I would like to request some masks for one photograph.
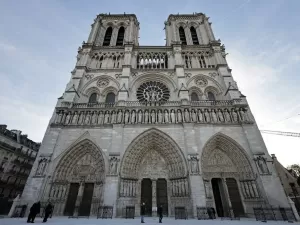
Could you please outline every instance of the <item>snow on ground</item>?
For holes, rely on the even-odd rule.
[[[120,219],[116,218],[110,219],[83,218],[75,219],[76,218],[69,219],[66,217],[52,217],[54,218],[48,219],[47,224],[51,225],[112,225],[119,225],[123,224],[130,225],[141,224],[140,218],[130,219]],[[162,224],[171,225],[258,225],[262,225],[266,223],[249,219],[243,219],[234,221],[228,220],[198,220],[194,219],[184,220],[176,220],[173,218],[164,218]],[[0,225],[14,225],[27,224],[26,222],[27,218],[4,218],[0,220]],[[150,217],[145,217],[145,225],[150,224],[148,225],[158,224],[158,218]],[[266,224],[269,225],[274,225],[289,224],[288,222],[284,221],[268,221]],[[39,217],[35,219],[35,224],[43,224],[42,219]]]

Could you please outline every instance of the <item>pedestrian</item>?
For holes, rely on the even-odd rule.
[[[40,213],[40,202],[35,202],[37,203],[34,203],[30,209],[30,212],[28,216],[27,223],[34,223],[34,222],[36,215]]]
[[[45,213],[43,221],[43,223],[47,222],[47,220],[50,214],[52,214],[53,208],[52,204],[49,202],[45,209]]]
[[[163,210],[162,205],[160,205],[157,210],[157,213],[159,217],[159,223],[162,223],[163,214]]]
[[[143,202],[141,206],[141,214],[140,212],[141,216],[141,223],[146,223],[144,222],[145,210],[145,203]]]

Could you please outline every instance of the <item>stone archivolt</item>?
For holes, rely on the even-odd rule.
[[[209,179],[215,177],[233,177],[241,179],[253,179],[254,175],[248,158],[246,154],[242,148],[236,142],[230,138],[222,134],[218,133],[209,140],[204,147],[201,159],[201,163],[203,175],[204,179]]]

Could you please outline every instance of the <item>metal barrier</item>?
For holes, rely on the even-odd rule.
[[[187,211],[185,207],[175,207],[175,219],[188,219],[187,215]]]
[[[99,218],[106,219],[111,218],[112,220],[113,214],[113,206],[101,206],[98,208],[97,219]]]
[[[135,215],[135,206],[126,206],[123,210],[123,214],[126,219],[129,218],[130,218],[134,219]],[[124,212],[125,210],[125,214]]]
[[[232,208],[229,208],[227,212],[227,214],[225,211],[225,216],[220,218],[222,219],[220,220],[227,220],[225,219],[230,220],[240,220],[240,214],[239,216],[236,212],[235,214]]]
[[[292,208],[276,207],[253,207],[254,214],[257,221],[266,221],[270,220],[277,221],[296,221],[296,219],[292,210]]]
[[[208,208],[206,207],[198,207],[196,208],[197,212],[197,216],[198,220],[206,220],[210,219],[210,217],[208,213]]]
[[[12,213],[12,217],[16,217],[15,218],[17,217],[22,218],[26,215],[25,214],[27,207],[27,205],[17,205],[14,210],[13,215]]]

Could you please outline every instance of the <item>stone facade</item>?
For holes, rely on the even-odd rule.
[[[140,204],[145,201],[149,211],[155,211],[158,204],[163,204],[166,215],[174,216],[174,206],[184,206],[191,217],[196,215],[196,207],[215,207],[219,216],[224,216],[231,207],[236,214],[251,215],[253,206],[259,204],[288,206],[288,202],[277,174],[245,97],[239,90],[226,61],[225,47],[214,37],[208,17],[201,13],[185,15],[170,15],[165,23],[166,39],[166,46],[138,46],[139,23],[135,15],[115,15],[99,14],[95,20],[87,42],[78,49],[77,62],[65,91],[59,99],[45,134],[39,154],[25,188],[21,201],[31,203],[37,200],[54,202],[56,215],[84,214],[95,215],[99,206],[107,205],[114,206],[114,217],[122,216],[125,206],[135,206],[136,215],[140,214]],[[37,172],[42,161],[45,169],[41,172]],[[147,189],[146,182],[150,182],[151,189]],[[88,212],[84,211],[83,206],[87,206]]]
[[[0,125],[0,199],[1,203],[0,214],[7,214],[9,210],[13,200],[17,195],[21,195],[30,172],[37,155],[40,145],[40,143],[33,142],[33,141],[27,138],[27,135],[23,135],[21,131],[17,130],[8,130],[6,125]]]

